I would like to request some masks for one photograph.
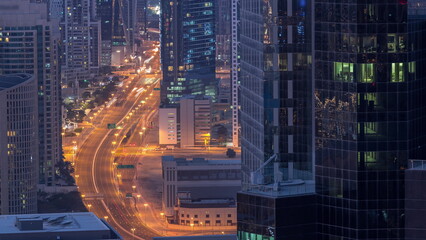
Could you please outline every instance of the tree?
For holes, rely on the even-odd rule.
[[[66,161],[65,162],[62,158],[56,165],[57,171],[58,169],[59,177],[62,178],[67,184],[72,185],[76,184],[75,183],[75,181],[71,174],[74,173],[74,168],[71,163],[72,162]]]
[[[236,157],[236,153],[233,149],[229,148],[228,147],[226,154],[228,158],[232,158]]]

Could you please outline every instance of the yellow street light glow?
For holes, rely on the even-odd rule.
[[[146,203],[142,205],[145,207],[147,207],[149,205]]]

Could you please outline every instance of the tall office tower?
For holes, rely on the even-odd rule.
[[[58,61],[60,36],[59,31],[59,23],[48,19],[47,7],[45,3],[31,3],[27,1],[2,0],[0,4],[0,74],[23,73],[33,74],[37,78],[38,92],[39,146],[39,161],[40,165],[39,182],[49,186],[54,184],[55,180],[55,165],[61,158],[61,138],[60,134],[61,126],[61,103],[60,74]]]
[[[130,55],[134,54],[135,48],[135,41],[137,14],[136,15],[137,8],[137,4],[136,0],[122,0],[122,12],[125,37],[127,45],[127,51],[129,55]]]
[[[123,21],[122,14],[122,2],[119,0],[114,0],[112,8],[113,10],[112,15],[113,13],[112,22],[112,47],[111,45],[112,51],[112,56],[111,65],[122,65],[126,56],[128,57],[128,53],[126,45],[127,45],[126,41]]]
[[[0,215],[9,214],[25,214],[37,212],[37,194],[38,172],[38,147],[37,96],[37,82],[34,76],[27,74],[12,74],[0,76],[0,108],[3,112],[0,116],[0,154]]]
[[[111,66],[112,43],[112,39],[113,31],[112,33],[113,13],[113,0],[101,0],[97,2],[97,19],[100,20],[101,26],[101,66]]]
[[[147,10],[148,4],[148,0],[136,0],[137,7],[136,8],[136,13],[137,29],[136,29],[139,35],[142,35],[146,37],[147,33],[148,23],[147,13],[148,9]]]
[[[63,58],[62,75],[63,83],[67,85],[75,83],[78,81],[87,80],[90,78],[91,74],[97,75],[99,70],[100,58],[99,44],[101,43],[100,38],[100,33],[98,21],[95,20],[94,10],[95,6],[91,0],[65,0],[65,14],[63,20],[62,34],[63,42]],[[75,94],[78,94],[78,83],[73,86],[75,89]],[[97,42],[98,46],[92,46],[92,44]]]
[[[416,1],[345,1],[324,0],[315,2],[315,74],[316,180],[316,190],[319,196],[319,239],[405,239],[405,193],[405,171],[409,159],[425,159],[425,98],[426,73],[425,68],[425,19],[416,14],[416,10],[408,11]]]
[[[178,98],[184,95],[204,95],[211,96],[213,101],[216,102],[217,90],[217,82],[215,76],[215,57],[216,53],[215,46],[215,2],[208,0],[161,0],[161,54],[163,74],[163,79],[161,85],[161,100],[163,104],[171,103],[175,103]]]
[[[312,155],[313,147],[312,112],[312,89],[311,6],[307,1],[279,0],[268,0],[266,1],[240,1],[240,33],[241,53],[240,70],[241,102],[241,136],[243,181],[242,192],[238,194],[238,236],[240,240],[253,239],[315,239],[315,191]]]

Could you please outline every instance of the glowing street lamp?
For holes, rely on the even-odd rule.
[[[104,216],[104,218],[107,222],[109,217],[108,216]]]
[[[134,239],[135,231],[136,229],[135,228],[131,228],[132,234],[132,236],[133,234],[132,239]]]
[[[147,219],[146,221],[147,215],[147,210],[148,204],[146,203],[143,204],[144,208],[145,220],[145,224],[147,224]]]
[[[92,206],[92,204],[88,204],[89,211],[89,213]]]

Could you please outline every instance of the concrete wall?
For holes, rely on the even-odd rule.
[[[159,111],[159,144],[162,145],[175,145],[178,143],[177,126],[177,109],[175,108],[160,108]]]
[[[181,147],[191,146],[195,146],[194,125],[194,100],[192,99],[181,99],[180,102],[180,143]]]

